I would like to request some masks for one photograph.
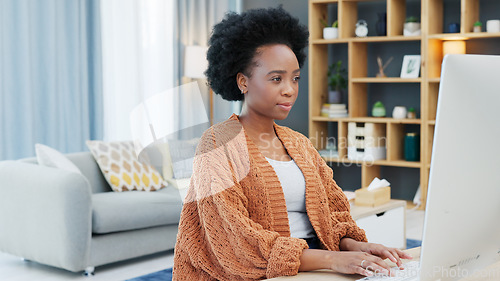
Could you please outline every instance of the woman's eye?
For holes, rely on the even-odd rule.
[[[299,81],[301,77],[299,76],[295,76],[293,80],[295,81]]]
[[[281,81],[281,77],[274,77],[273,76],[272,81],[280,82]]]

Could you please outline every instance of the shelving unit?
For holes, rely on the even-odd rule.
[[[380,177],[381,166],[399,167],[419,169],[422,201],[425,207],[437,107],[441,67],[443,56],[443,42],[447,40],[480,40],[492,38],[500,38],[500,33],[472,33],[473,23],[481,19],[480,14],[481,0],[419,0],[422,36],[403,36],[403,26],[407,13],[407,5],[410,0],[309,0],[309,28],[310,34],[309,59],[309,137],[317,149],[324,149],[327,142],[329,123],[336,123],[336,137],[339,153],[339,158],[325,158],[327,162],[353,164],[361,167],[361,186],[366,187],[375,176]],[[418,45],[421,58],[420,78],[406,79],[396,77],[378,78],[369,76],[368,61],[375,60],[369,55],[373,44],[400,44],[406,42]],[[388,84],[390,86],[408,87],[415,84],[419,85],[420,103],[420,119],[369,118],[368,94],[372,85]],[[326,74],[329,62],[329,48],[331,46],[343,46],[347,49],[348,73],[348,106],[349,118],[330,118],[321,116],[321,105],[325,103],[328,90]],[[369,162],[355,161],[347,159],[347,128],[349,122],[368,122],[384,124],[386,129],[386,137],[387,159]],[[363,38],[356,38],[354,33],[358,15],[358,5],[364,2],[374,2],[384,4],[387,15],[387,36],[371,36]],[[420,162],[404,161],[403,144],[405,129],[409,126],[418,130],[420,137]],[[322,39],[322,26],[319,19],[329,20],[327,11],[333,6],[338,15],[329,21],[339,19],[339,38],[330,40]],[[460,8],[460,33],[445,33],[445,14],[447,9],[445,2]],[[393,108],[386,108],[389,117]],[[500,1],[495,6],[500,11]]]

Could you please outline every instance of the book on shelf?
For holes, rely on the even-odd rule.
[[[337,118],[348,117],[348,113],[347,111],[346,104],[332,104],[325,103],[322,107],[321,112],[321,116],[331,118]]]

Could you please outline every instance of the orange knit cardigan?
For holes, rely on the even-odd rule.
[[[173,280],[256,280],[281,276],[294,275],[298,273],[302,251],[308,248],[306,240],[290,237],[289,227],[284,194],[278,178],[272,167],[244,131],[237,115],[233,114],[229,119],[210,128],[203,135],[198,146],[194,162],[193,173],[181,215],[174,258]],[[338,252],[340,240],[344,237],[349,237],[359,241],[367,241],[364,231],[357,227],[350,214],[350,206],[345,196],[333,179],[333,171],[320,156],[308,138],[288,128],[274,124],[275,132],[304,175],[306,183],[306,210],[311,223],[324,249]]]

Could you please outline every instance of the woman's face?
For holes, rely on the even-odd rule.
[[[298,95],[298,84],[300,77],[300,68],[296,57],[292,50],[287,46],[282,44],[276,44],[259,47],[253,60],[253,64],[250,68],[250,76],[238,74],[238,82],[241,90],[245,91],[244,106],[249,113],[263,117],[280,120],[285,119],[288,115]]]

